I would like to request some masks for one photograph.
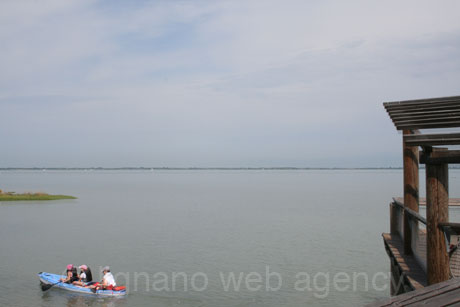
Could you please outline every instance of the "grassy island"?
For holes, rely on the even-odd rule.
[[[44,201],[48,200],[71,199],[76,199],[76,197],[64,195],[52,195],[45,193],[40,192],[36,193],[29,193],[17,194],[14,192],[4,192],[0,189],[0,201]]]

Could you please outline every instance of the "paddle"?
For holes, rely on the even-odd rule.
[[[48,290],[55,285],[56,285],[62,282],[63,281],[59,281],[59,282],[52,284],[48,284],[42,283],[41,285],[41,289],[42,291],[46,291]]]

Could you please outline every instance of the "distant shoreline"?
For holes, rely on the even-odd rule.
[[[231,171],[234,170],[262,171],[267,170],[290,170],[294,171],[299,170],[402,170],[402,167],[2,167],[0,171],[127,171],[131,170],[144,171],[163,171],[167,170],[176,171],[225,170]],[[449,165],[449,169],[460,169],[460,165]],[[425,165],[420,165],[420,169],[425,169]]]
[[[357,168],[353,167],[115,167],[111,168],[101,167],[29,167],[7,167],[5,168],[0,168],[0,171],[28,170],[33,171],[55,171],[64,170],[62,171],[71,170],[93,171],[106,170],[144,170],[148,171],[155,170],[399,170],[403,167],[361,167]]]

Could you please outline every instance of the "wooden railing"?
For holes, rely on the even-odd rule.
[[[427,272],[426,247],[426,226],[427,222],[425,218],[417,212],[414,211],[406,207],[400,202],[395,199],[394,198],[392,203],[390,203],[391,221],[391,233],[394,234],[399,235],[403,241],[409,240],[411,249],[411,253],[425,272]],[[404,216],[406,216],[410,229],[411,238],[404,238]]]
[[[394,198],[393,199],[393,204],[397,206],[402,210],[407,213],[410,217],[421,222],[426,225],[427,222],[425,217],[424,217],[417,212],[416,212],[409,208],[405,207],[404,208],[404,204]]]

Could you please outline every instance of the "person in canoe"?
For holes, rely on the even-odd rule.
[[[92,282],[92,274],[90,268],[86,265],[82,265],[78,267],[81,271],[80,275],[79,276],[79,280],[73,282],[73,284],[79,286],[83,286],[87,285]]]
[[[72,264],[68,264],[66,268],[66,278],[60,278],[60,282],[68,283],[70,284],[74,282],[79,280],[76,267]]]
[[[105,266],[102,270],[103,276],[102,280],[99,285],[94,286],[90,286],[91,290],[95,292],[100,289],[105,290],[112,290],[116,285],[116,283],[112,274],[110,271],[110,267],[109,266]]]

